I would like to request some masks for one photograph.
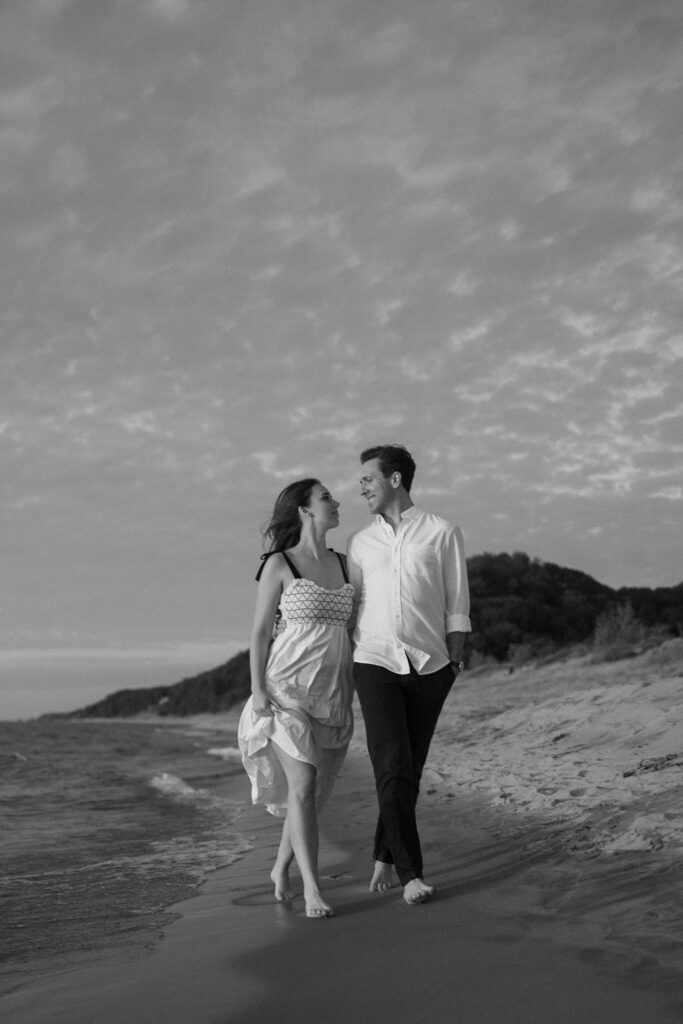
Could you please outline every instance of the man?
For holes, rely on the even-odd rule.
[[[409,495],[416,466],[409,452],[401,445],[384,445],[366,449],[361,455],[361,492],[374,518],[372,523],[349,538],[348,567],[359,604],[354,637],[354,675],[366,729],[368,750],[374,771],[380,813],[374,843],[375,867],[369,889],[382,893],[392,886],[395,867],[407,904],[427,901],[435,889],[424,882],[421,847],[416,822],[416,806],[422,772],[438,717],[452,684],[461,670],[465,637],[470,630],[468,581],[462,534],[445,520],[416,506]]]

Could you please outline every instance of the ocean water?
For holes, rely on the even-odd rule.
[[[215,728],[177,721],[74,721],[51,719],[0,723],[0,969],[7,987],[23,973],[98,957],[115,947],[148,946],[171,919],[168,906],[193,894],[209,872],[233,862],[251,849],[239,831],[238,820],[250,797],[234,736],[217,716]]]

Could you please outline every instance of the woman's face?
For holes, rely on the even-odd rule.
[[[311,492],[308,506],[308,510],[312,515],[315,522],[329,529],[339,524],[340,518],[338,509],[340,503],[334,499],[328,489],[323,484],[315,484]]]

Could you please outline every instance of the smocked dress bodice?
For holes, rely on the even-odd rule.
[[[285,622],[289,624],[321,625],[337,626],[347,629],[353,608],[353,586],[347,582],[339,590],[329,590],[308,579],[299,577],[292,580],[282,595],[280,606]]]

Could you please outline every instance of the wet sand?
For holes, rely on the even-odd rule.
[[[322,822],[321,868],[325,891],[338,912],[332,920],[306,920],[301,898],[288,905],[273,902],[268,876],[279,838],[279,824],[259,809],[246,808],[239,826],[254,850],[208,879],[199,896],[174,907],[179,916],[150,951],[31,978],[0,1001],[5,1024],[265,1024],[340,1024],[355,1020],[377,1024],[398,1020],[411,1024],[665,1024],[683,1021],[683,877],[677,828],[680,817],[676,769],[670,757],[661,770],[643,769],[625,777],[621,766],[664,756],[676,739],[678,686],[667,688],[679,669],[643,665],[602,672],[602,682],[574,673],[575,694],[548,668],[542,677],[467,673],[447,703],[424,782],[419,815],[429,881],[437,885],[436,898],[423,906],[407,907],[398,889],[381,896],[367,891],[376,804],[360,724],[347,762]],[[652,812],[667,823],[653,843],[618,841],[639,826],[652,833]],[[573,759],[587,784],[558,786]],[[574,732],[574,753],[563,752],[555,735]],[[552,804],[549,793],[529,794],[554,788],[561,798]],[[621,706],[621,716],[605,711],[610,701]],[[609,786],[609,758],[615,761],[612,791]],[[591,715],[603,723],[598,740]],[[636,748],[633,722],[641,722]]]

